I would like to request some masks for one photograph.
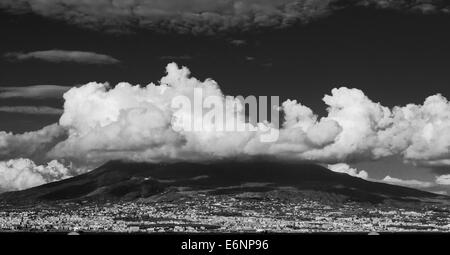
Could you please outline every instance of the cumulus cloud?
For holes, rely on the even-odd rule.
[[[364,179],[368,179],[368,173],[365,171],[364,170],[358,171],[358,169],[353,168],[348,165],[349,164],[343,163],[340,163],[336,164],[328,165],[328,168],[334,172],[345,173],[352,176],[357,177]]]
[[[414,1],[406,0],[385,1],[381,0],[357,0],[353,1],[339,0],[206,0],[167,0],[163,1],[155,0],[112,1],[108,0],[87,1],[69,0],[47,0],[43,1],[25,0],[2,0],[0,4],[0,8],[13,13],[33,13],[46,17],[63,20],[69,23],[89,28],[100,29],[112,32],[129,30],[137,27],[165,32],[204,34],[212,34],[223,31],[246,31],[264,28],[280,28],[299,23],[305,23],[329,14],[336,10],[357,6],[364,6],[382,9],[392,9],[401,11],[423,13],[448,13],[449,5],[446,1],[434,0],[418,0]]]
[[[43,159],[48,151],[57,143],[65,139],[67,135],[66,130],[54,123],[53,125],[47,126],[37,131],[27,132],[20,134],[14,134],[10,132],[0,131],[0,160],[22,157],[25,157],[33,159]]]
[[[387,183],[396,185],[409,187],[416,188],[428,188],[434,186],[434,184],[430,182],[421,181],[417,180],[405,180],[388,176],[386,176],[382,181]]]
[[[328,115],[325,119],[338,123],[342,130],[334,143],[322,149],[308,152],[308,156],[312,158],[318,158],[327,161],[330,159],[337,159],[342,161],[340,162],[351,160],[354,158],[375,158],[379,156],[378,147],[378,133],[383,130],[387,129],[392,122],[390,120],[391,113],[389,109],[381,105],[370,100],[361,90],[342,87],[342,88],[332,90],[331,95],[325,95],[323,100],[328,106]]]
[[[246,142],[253,134],[242,132],[186,131],[182,129],[177,131],[177,119],[191,117],[192,111],[176,111],[171,105],[174,98],[182,95],[193,99],[194,88],[201,88],[204,96],[216,96],[223,99],[224,97],[216,82],[209,79],[203,82],[189,76],[190,72],[187,68],[179,68],[174,63],[167,66],[167,75],[161,79],[161,85],[150,84],[143,88],[126,83],[120,83],[112,89],[106,84],[91,83],[69,91],[64,95],[64,113],[60,120],[60,125],[69,131],[69,138],[59,144],[52,150],[51,154],[61,157],[77,157],[86,160],[102,160],[114,158],[125,158],[139,160],[147,160],[178,159],[202,157],[206,154],[219,157],[225,155],[238,154],[237,146]]]
[[[439,94],[427,97],[422,105],[410,104],[403,106],[397,106],[390,109],[372,101],[361,91],[356,89],[340,88],[333,89],[331,95],[326,95],[323,100],[329,106],[327,119],[335,120],[343,130],[334,143],[322,149],[308,152],[309,157],[325,160],[334,159],[344,159],[341,161],[360,160],[364,158],[373,159],[394,155],[402,155],[405,160],[418,164],[430,166],[449,165],[450,153],[448,149],[450,145],[450,139],[448,131],[450,127],[450,104],[446,98]]]
[[[449,165],[450,152],[448,149],[450,145],[450,135],[448,131],[450,130],[450,104],[446,98],[439,94],[425,98],[425,102],[421,105],[409,104],[404,107],[394,107],[391,120],[392,126],[379,134],[380,139],[379,150],[383,154],[390,154],[401,151],[405,159],[423,165],[434,166]]]
[[[59,115],[63,113],[62,109],[44,106],[0,106],[0,112],[17,113],[25,114],[44,115]]]
[[[201,81],[191,76],[188,68],[171,63],[166,68],[167,73],[157,84],[151,83],[145,86],[135,85],[123,82],[113,87],[106,83],[91,82],[82,86],[72,88],[64,94],[64,111],[58,123],[37,131],[20,134],[0,132],[0,160],[23,157],[31,159],[39,163],[49,159],[64,159],[79,165],[90,166],[114,159],[155,162],[168,161],[195,161],[258,156],[268,156],[277,158],[329,164],[331,170],[367,179],[367,172],[354,169],[343,163],[399,155],[413,163],[435,167],[450,165],[450,134],[450,102],[440,94],[427,97],[423,104],[411,104],[389,108],[371,100],[361,90],[343,87],[334,89],[322,99],[328,107],[326,116],[320,117],[308,107],[295,100],[286,100],[276,110],[284,112],[281,125],[260,120],[253,122],[246,116],[244,101],[223,94],[217,82],[211,79]],[[388,176],[382,180],[389,183],[422,188],[430,187],[431,183],[414,180],[403,180]],[[439,184],[445,184],[449,176],[441,176],[435,181]],[[195,97],[200,91],[201,95],[198,115]],[[276,134],[275,139],[268,141],[263,138],[270,134]],[[187,108],[181,107],[186,101],[193,104]],[[205,104],[207,98],[215,99]]]
[[[83,161],[107,160],[120,158],[147,161],[182,160],[205,160],[228,157],[263,155],[299,160],[304,160],[331,164],[377,158],[395,155],[403,155],[404,159],[420,164],[448,164],[450,157],[448,150],[450,138],[447,132],[450,128],[450,104],[441,94],[428,97],[422,105],[414,105],[398,106],[391,109],[369,99],[361,90],[342,87],[331,91],[331,95],[325,95],[323,100],[328,107],[328,115],[320,118],[309,108],[294,100],[287,100],[278,108],[285,114],[281,127],[268,122],[252,123],[246,121],[243,103],[235,98],[224,95],[215,81],[211,79],[200,81],[190,76],[190,72],[186,67],[180,68],[173,63],[166,66],[167,75],[162,78],[159,84],[150,84],[144,87],[123,82],[113,88],[107,84],[93,82],[77,88],[73,88],[65,94],[64,112],[60,120],[60,127],[68,131],[69,137],[58,144],[49,153],[50,157],[67,158]],[[232,105],[237,106],[224,110],[225,125],[243,125],[246,130],[218,130],[214,124],[203,125],[203,130],[186,130],[183,126],[183,120],[190,120],[194,123],[202,121],[190,109],[181,111],[174,108],[172,104],[174,99],[181,95],[192,100],[196,89],[201,89],[204,97],[212,96],[216,98],[224,105]],[[278,131],[277,140],[270,142],[263,142],[261,137],[274,130]],[[210,108],[204,106],[204,117]]]
[[[436,177],[436,183],[440,185],[450,185],[450,174],[446,175],[443,175]]]
[[[12,87],[0,87],[0,98],[34,98],[38,99],[57,98],[61,98],[65,92],[71,88],[71,87],[55,85],[32,85],[34,86]]]
[[[62,164],[55,160],[50,161],[45,165],[37,165],[29,159],[19,158],[17,159],[13,159],[6,161],[0,161],[0,192],[21,190],[41,185],[49,182],[56,181],[71,177],[70,171]]]
[[[10,52],[3,55],[8,59],[12,61],[17,61],[38,60],[55,63],[68,62],[78,63],[85,64],[94,64],[101,65],[116,64],[120,63],[120,61],[110,56],[93,52],[79,51],[72,51],[53,49],[54,50],[36,51],[26,53],[18,52]]]
[[[190,72],[186,67],[180,68],[173,63],[167,66],[167,75],[163,77],[158,85],[152,83],[144,87],[136,86],[123,82],[112,88],[107,84],[93,82],[77,88],[73,88],[64,95],[64,111],[59,124],[68,131],[69,137],[55,146],[50,153],[50,157],[67,158],[89,162],[121,158],[146,161],[183,160],[207,160],[228,157],[262,155],[277,155],[297,158],[302,160],[307,159],[303,154],[311,150],[323,148],[333,143],[342,130],[341,126],[334,120],[324,118],[319,120],[308,107],[299,105],[294,101],[287,102],[281,107],[285,112],[286,123],[280,131],[271,123],[260,122],[254,124],[247,122],[242,102],[235,98],[225,96],[216,82],[210,79],[200,81],[190,76]],[[225,118],[225,126],[243,126],[245,130],[218,130],[215,122],[201,122],[202,130],[186,130],[182,120],[192,120],[193,124],[203,121],[190,109],[178,109],[173,107],[174,99],[180,96],[193,100],[196,89],[200,89],[204,98],[210,97],[215,98],[224,106],[231,105],[236,107],[227,107],[223,113]],[[279,140],[274,143],[266,143],[262,137],[275,130],[279,132]],[[206,118],[209,108],[203,107],[204,112],[201,116]]]

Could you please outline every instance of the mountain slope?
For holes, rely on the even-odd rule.
[[[130,200],[149,197],[156,194],[160,194],[175,187],[182,187],[186,190],[207,190],[214,194],[242,193],[247,191],[258,192],[277,190],[283,187],[293,187],[301,191],[316,191],[321,193],[338,195],[354,201],[373,202],[381,202],[386,199],[405,200],[416,200],[439,197],[438,195],[418,190],[381,183],[371,182],[344,174],[333,172],[326,168],[317,165],[260,160],[239,162],[235,161],[207,163],[174,163],[168,164],[130,163],[118,161],[112,161],[88,173],[71,178],[22,191],[5,193],[0,196],[0,201],[10,203],[27,203],[37,201],[58,201],[63,200],[86,199],[95,201],[118,200]]]

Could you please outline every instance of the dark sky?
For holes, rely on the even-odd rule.
[[[116,83],[122,81],[138,84],[157,82],[164,74],[165,64],[174,61],[189,68],[195,77],[202,79],[210,77],[217,81],[224,92],[231,95],[280,96],[282,101],[287,98],[296,99],[322,115],[326,113],[322,97],[336,87],[344,86],[359,88],[371,99],[386,106],[403,105],[410,103],[422,103],[427,96],[438,93],[450,98],[450,15],[437,14],[423,15],[393,11],[352,8],[336,12],[329,16],[310,23],[282,29],[257,30],[245,33],[228,31],[217,35],[184,35],[157,33],[147,30],[137,30],[131,33],[111,33],[92,30],[31,14],[16,15],[0,12],[0,30],[2,37],[0,44],[0,56],[10,52],[26,52],[56,49],[86,51],[109,55],[121,61],[119,65],[84,65],[76,63],[51,63],[35,60],[20,62],[11,61],[5,57],[0,58],[0,86],[60,85],[71,86],[82,84],[92,81]],[[59,115],[35,115],[11,113],[0,113],[0,130],[16,132],[32,131],[58,121]],[[373,166],[370,162],[357,164],[379,177],[389,174],[392,167],[403,168],[395,172],[400,177],[430,179],[422,168],[406,167],[397,160],[388,159],[384,165]],[[0,99],[0,106],[11,105],[43,105],[62,108],[63,99]],[[240,40],[246,43],[239,45],[233,44],[232,40]]]

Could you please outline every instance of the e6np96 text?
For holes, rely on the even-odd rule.
[[[266,250],[270,247],[269,246],[268,240],[226,240],[225,249],[228,250]]]

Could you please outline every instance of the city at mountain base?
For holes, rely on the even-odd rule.
[[[165,164],[131,163],[112,161],[86,174],[22,191],[0,194],[0,229],[5,232],[60,233],[328,233],[353,233],[432,232],[438,233],[450,231],[450,201],[448,197],[408,188],[367,181],[344,174],[336,173],[318,165],[269,161],[256,161],[201,163],[177,163]]]

